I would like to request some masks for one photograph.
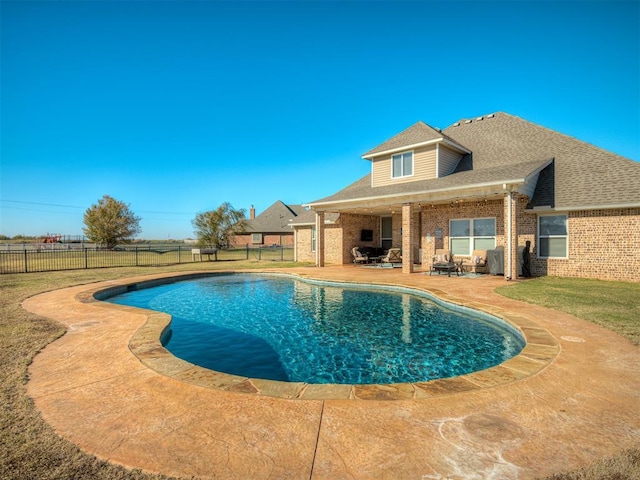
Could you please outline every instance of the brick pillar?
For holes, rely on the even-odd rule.
[[[517,194],[509,192],[504,198],[504,220],[505,230],[504,234],[505,254],[504,265],[505,269],[504,274],[505,279],[518,279],[518,264],[517,249],[518,243],[517,220]],[[509,270],[509,252],[511,255],[511,265]],[[509,245],[509,235],[512,242]],[[511,221],[509,224],[509,216]]]
[[[324,217],[324,212],[316,212],[316,266],[320,267],[324,267],[325,252],[324,251],[324,228],[325,224]]]
[[[416,225],[416,221],[413,208],[413,204],[408,203],[402,205],[402,273],[413,273],[414,265],[414,252],[415,248],[414,241]]]

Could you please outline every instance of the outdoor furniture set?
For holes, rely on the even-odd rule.
[[[385,266],[392,265],[390,266],[401,265],[402,262],[401,249],[397,248],[391,248],[385,253],[381,255],[382,249],[372,249],[370,253],[368,252],[364,253],[360,251],[359,247],[354,247],[351,252],[353,257],[353,262],[357,264],[374,264],[378,266]]]
[[[473,272],[477,274],[487,266],[487,250],[474,250],[470,259],[462,259],[458,261],[454,261],[454,257],[450,252],[443,249],[437,249],[432,261],[430,274],[437,270],[438,273],[447,272],[449,277],[453,271],[458,276],[462,273]]]
[[[438,274],[445,272],[450,276],[452,272],[458,276],[465,273],[479,273],[487,268],[487,250],[474,250],[470,258],[466,259],[455,260],[452,254],[448,251],[444,249],[437,249],[436,253],[433,257],[429,272],[430,276],[433,272],[438,272]],[[376,255],[377,251],[367,251],[363,254],[358,247],[354,247],[351,252],[354,264],[373,264],[381,266],[392,265],[392,266],[402,264],[401,250],[398,248],[391,248],[383,255]]]

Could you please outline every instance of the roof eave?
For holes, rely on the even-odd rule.
[[[471,195],[473,190],[479,191],[494,188],[496,189],[494,193],[506,192],[515,187],[523,185],[527,183],[528,178],[522,178],[518,179],[512,179],[466,185],[455,187],[401,193],[397,193],[377,196],[354,198],[356,199],[337,200],[326,202],[317,202],[306,204],[305,206],[316,210],[325,207],[325,208],[342,204],[347,208],[349,204],[377,201],[389,199],[400,199],[410,197],[441,194],[450,192],[455,195],[450,198],[456,198],[461,192],[468,191]]]
[[[640,202],[635,202],[635,203],[588,205],[566,206],[558,206],[554,207],[548,206],[538,206],[524,209],[526,212],[533,213],[558,212],[566,212],[588,210],[606,210],[632,208],[640,208]]]
[[[461,145],[442,137],[436,139],[398,147],[386,150],[372,154],[366,153],[361,157],[367,161],[376,157],[413,149],[425,146],[427,146],[439,143],[444,143],[455,149],[459,150],[464,153],[470,154],[472,152]]]

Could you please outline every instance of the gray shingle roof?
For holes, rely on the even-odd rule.
[[[253,220],[249,220],[245,231],[248,233],[270,233],[291,232],[289,225],[297,216],[306,211],[302,205],[285,205],[282,201],[278,200],[264,211],[257,216]]]
[[[354,200],[382,196],[402,195],[450,189],[454,192],[465,186],[499,182],[526,178],[542,169],[529,207],[550,206],[561,208],[636,204],[640,205],[640,164],[576,139],[505,113],[497,113],[479,120],[461,121],[444,130],[446,136],[473,153],[464,157],[452,174],[445,177],[372,188],[370,174],[334,194],[311,203],[319,203]],[[428,129],[438,132],[420,122],[367,153],[365,157],[379,151],[402,147],[401,142],[414,143],[420,138],[424,139],[431,134]]]
[[[305,210],[296,217],[292,223],[292,225],[303,225],[314,224],[315,220],[316,212],[312,210]],[[340,214],[334,213],[329,212],[325,214],[325,223],[335,223],[338,219]]]
[[[372,157],[379,153],[400,148],[444,139],[454,143],[454,141],[441,131],[430,126],[420,121],[402,132],[374,148],[363,155],[364,158]]]
[[[551,205],[560,208],[591,206],[622,205],[632,203],[640,204],[640,163],[631,160],[574,138],[505,113],[496,113],[494,117],[468,123],[461,121],[459,125],[449,127],[443,131],[473,152],[473,170],[554,157],[554,165],[540,176],[531,206]],[[549,199],[554,196],[552,205]]]

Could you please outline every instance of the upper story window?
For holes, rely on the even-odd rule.
[[[538,217],[538,256],[542,258],[568,258],[568,236],[567,215],[562,215],[547,215]]]
[[[406,153],[397,154],[392,156],[392,178],[404,177],[413,175],[413,152],[404,152]]]

